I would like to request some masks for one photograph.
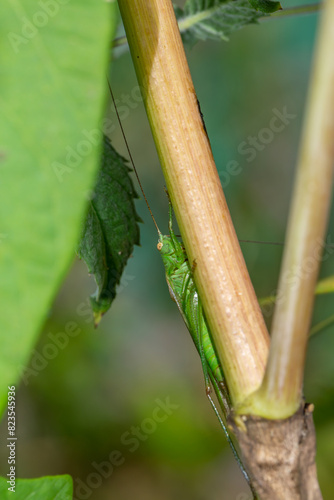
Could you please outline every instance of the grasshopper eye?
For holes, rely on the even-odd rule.
[[[161,242],[160,241],[157,245],[157,248],[160,252],[163,246],[163,243]]]

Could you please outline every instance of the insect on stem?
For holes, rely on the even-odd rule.
[[[231,409],[228,390],[225,383],[223,371],[216,353],[199,295],[193,277],[193,273],[196,267],[196,260],[190,265],[184,246],[177,238],[173,230],[172,224],[173,216],[171,203],[169,199],[169,236],[162,235],[158,227],[140,181],[120,119],[111,87],[108,80],[109,88],[123,137],[133,169],[145,201],[159,235],[159,241],[157,247],[160,253],[165,268],[166,280],[171,298],[175,301],[200,356],[205,383],[206,394],[222,428],[229,444],[243,474],[249,485],[255,499],[255,491],[251,479],[241,461],[229,433],[226,425],[211,396],[213,388],[226,421]]]

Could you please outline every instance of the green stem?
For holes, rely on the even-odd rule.
[[[331,315],[331,316],[320,322],[315,325],[311,328],[309,336],[313,336],[317,334],[322,330],[326,328],[334,323],[334,315]]]
[[[264,16],[261,20],[261,22],[276,19],[276,18],[287,17],[298,15],[302,15],[314,13],[319,11],[322,7],[322,2],[321,2],[313,4],[299,6],[283,9],[274,13],[269,16]]]
[[[316,286],[315,291],[314,290],[315,295],[322,295],[327,294],[334,293],[334,277],[333,275],[319,281]],[[262,308],[269,305],[274,305],[276,301],[276,295],[269,295],[271,296],[264,297],[259,299],[259,304],[261,308]],[[326,247],[329,248],[329,246]]]
[[[332,192],[334,151],[334,60],[333,56],[334,42],[334,0],[326,0],[324,6],[319,27],[308,101],[307,110],[300,150],[292,204],[289,219],[284,253],[272,326],[270,350],[265,376],[261,387],[244,408],[247,412],[269,418],[278,419],[287,418],[296,412],[301,403],[305,357],[314,299],[314,292],[320,261],[328,257],[322,255]]]
[[[204,128],[195,92],[171,1],[163,0],[137,0],[133,2],[118,0],[119,5],[134,64],[167,186],[188,258],[190,263],[196,262],[194,280],[202,303],[219,360],[222,365],[233,405],[240,403],[261,385],[268,355],[269,337],[244,261],[218,175],[207,134]]]

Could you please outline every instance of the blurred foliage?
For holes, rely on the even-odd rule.
[[[36,351],[42,353],[46,345],[52,343],[50,333],[64,332],[70,321],[80,329],[45,367],[21,387],[18,398],[18,451],[20,475],[24,477],[68,473],[74,477],[74,490],[95,471],[93,463],[105,462],[114,450],[118,450],[125,459],[99,487],[91,490],[91,500],[127,500],[134,497],[138,500],[202,500],[241,499],[248,489],[233,459],[205,395],[201,366],[194,347],[176,308],[169,297],[162,264],[156,248],[157,236],[144,203],[141,199],[135,205],[145,223],[141,227],[141,247],[136,248],[127,266],[111,311],[102,321],[98,331],[94,331],[88,298],[93,288],[83,263],[76,261],[53,307]],[[305,101],[317,15],[263,22],[233,34],[229,43],[199,42],[187,55],[218,168],[239,238],[283,242]],[[125,52],[113,64],[111,82],[126,133],[145,191],[162,232],[168,229],[168,203],[163,190],[164,183],[143,108],[129,54]],[[317,428],[319,477],[324,498],[331,498],[334,490],[334,423],[332,413],[334,393],[334,328],[330,328],[310,340],[305,381],[305,398],[315,403],[315,420]],[[282,247],[242,243],[242,249],[258,296],[270,295],[276,289]],[[248,148],[249,137],[266,137],[262,130],[269,128],[274,109],[281,111],[285,107],[295,118],[249,161],[250,155],[240,153],[240,144],[245,142]],[[144,433],[135,452],[124,441],[124,433],[131,433],[133,426],[148,429],[147,419],[151,419],[158,401],[168,398],[177,407],[165,421],[157,423],[153,433]],[[127,156],[111,103],[107,108],[112,143],[120,154]],[[331,295],[316,298],[314,323],[329,316],[333,308]],[[334,259],[331,253],[322,264],[321,278],[334,273]],[[240,168],[238,175],[230,174],[228,161],[237,161]],[[0,455],[1,470],[5,467],[6,456]],[[271,311],[265,316],[269,324]],[[332,214],[329,231],[333,224]]]

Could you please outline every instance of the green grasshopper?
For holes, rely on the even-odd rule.
[[[239,457],[238,453],[228,432],[227,427],[211,396],[213,387],[226,421],[231,409],[231,405],[227,388],[224,379],[223,371],[215,351],[208,325],[206,321],[202,305],[193,278],[194,265],[190,266],[185,249],[174,233],[172,225],[172,205],[169,201],[169,236],[163,235],[159,229],[152,212],[140,181],[120,119],[111,88],[109,83],[110,91],[124,140],[135,175],[147,206],[159,236],[157,247],[162,258],[165,269],[166,279],[171,297],[175,301],[193,340],[196,348],[200,356],[204,375],[206,391],[207,396],[223,430],[229,444],[243,474],[252,492],[254,500],[256,497],[256,493],[251,480]]]
[[[170,202],[169,207],[169,236],[164,236],[158,229],[159,239],[157,246],[162,258],[165,269],[166,279],[171,297],[175,301],[193,340],[199,354],[202,360],[203,370],[205,378],[207,392],[210,392],[210,378],[214,377],[224,396],[224,407],[226,415],[229,411],[230,407],[230,403],[226,386],[225,387],[223,372],[219,362],[215,351],[204,315],[202,306],[193,278],[194,265],[190,266],[184,246],[178,241],[172,227],[172,207]]]
[[[157,247],[161,255],[165,269],[166,279],[171,297],[176,303],[200,356],[204,375],[207,396],[224,432],[228,442],[243,474],[253,494],[253,498],[256,499],[256,493],[251,480],[241,461],[224,422],[211,396],[211,384],[213,385],[217,398],[224,413],[225,419],[227,419],[231,409],[231,405],[227,388],[224,379],[223,371],[214,348],[209,329],[193,277],[194,265],[190,265],[185,249],[174,233],[172,225],[172,206],[169,202],[169,236],[163,235],[160,231],[153,217],[159,236]]]

